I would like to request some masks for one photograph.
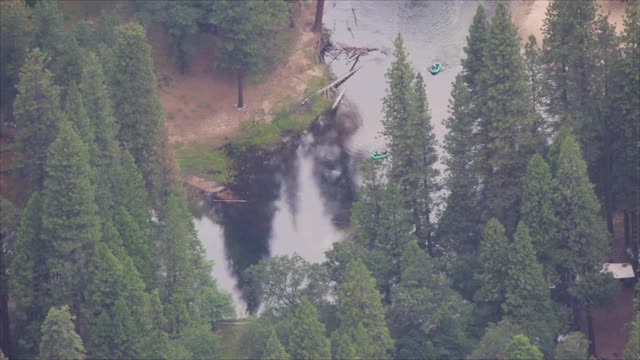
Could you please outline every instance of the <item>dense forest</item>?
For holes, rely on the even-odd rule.
[[[587,359],[594,355],[593,308],[610,306],[620,284],[601,268],[609,261],[616,217],[622,217],[627,260],[639,269],[640,210],[640,0],[628,1],[623,24],[616,30],[598,10],[595,0],[575,1],[552,0],[546,14],[543,40],[532,36],[522,45],[507,5],[501,1],[491,13],[479,4],[467,37],[462,70],[453,84],[443,145],[436,142],[423,76],[410,64],[401,33],[396,36],[393,63],[387,71],[387,93],[380,106],[390,158],[361,162],[362,187],[352,208],[349,237],[332,245],[324,263],[310,263],[296,255],[267,258],[245,271],[250,300],[261,308],[235,331],[234,354],[247,359]],[[12,1],[1,3],[1,81],[3,120],[15,125],[11,174],[21,185],[11,202],[1,199],[0,357],[12,359],[209,359],[224,358],[219,323],[235,318],[231,296],[218,288],[194,225],[167,136],[152,55],[143,23],[162,23],[172,38],[181,72],[189,68],[193,34],[208,31],[219,37],[217,65],[238,76],[238,107],[242,107],[242,85],[245,75],[268,68],[271,60],[265,46],[281,26],[295,22],[295,0],[245,1],[174,1],[130,2],[128,12],[136,14],[126,22],[117,10],[103,11],[95,23],[68,24],[56,1]],[[629,321],[623,359],[640,359],[640,288],[637,284],[634,317]],[[445,156],[439,160],[437,146],[443,147]]]

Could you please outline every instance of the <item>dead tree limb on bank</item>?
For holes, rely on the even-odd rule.
[[[343,83],[347,80],[363,67],[361,66],[351,71],[342,77],[337,79],[325,87],[315,92],[310,96],[303,100],[301,104],[302,105],[306,104],[310,99],[317,95],[322,94],[327,97],[334,95],[336,91],[335,88],[339,87]]]

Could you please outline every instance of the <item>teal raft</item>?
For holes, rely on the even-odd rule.
[[[434,63],[430,69],[429,71],[430,71],[432,75],[435,75],[441,72],[442,68],[442,65],[439,63]]]
[[[379,153],[376,151],[371,154],[371,158],[375,160],[383,159],[387,157],[388,157],[389,154],[385,151],[381,153]]]

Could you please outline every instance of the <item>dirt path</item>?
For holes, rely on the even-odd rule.
[[[542,43],[542,30],[547,7],[550,2],[549,0],[513,0],[509,2],[514,22],[518,27],[518,33],[523,41],[523,45],[525,44],[529,35],[532,34],[536,37],[539,47]],[[622,31],[622,22],[625,4],[618,0],[598,0],[597,2],[600,7],[600,13],[605,14],[609,13],[609,21],[616,26],[618,32]]]
[[[304,2],[296,22],[296,28],[284,30],[283,42],[292,41],[290,54],[271,69],[265,80],[257,84],[247,81],[244,89],[245,109],[239,111],[235,105],[237,101],[237,87],[236,78],[228,74],[223,74],[215,70],[215,37],[208,35],[201,36],[194,46],[195,52],[193,62],[188,74],[182,75],[178,72],[173,60],[169,57],[158,52],[167,51],[164,44],[169,43],[162,31],[150,31],[150,41],[154,46],[155,58],[165,63],[157,63],[161,99],[164,107],[170,143],[205,144],[212,148],[220,146],[239,131],[241,122],[250,119],[269,121],[274,112],[291,103],[302,99],[305,90],[310,82],[326,76],[322,66],[314,63],[312,53],[319,35],[310,31],[314,18],[315,2]]]

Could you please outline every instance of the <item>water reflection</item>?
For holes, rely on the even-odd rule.
[[[290,139],[277,150],[270,153],[246,153],[237,158],[237,170],[236,183],[230,188],[239,198],[246,199],[246,203],[219,203],[202,197],[192,205],[200,237],[207,248],[209,256],[215,261],[214,276],[220,280],[221,287],[229,289],[228,278],[233,278],[236,301],[242,304],[237,310],[242,315],[244,305],[250,314],[260,305],[248,300],[242,291],[244,283],[243,273],[250,266],[268,256],[297,253],[311,261],[322,261],[326,250],[340,237],[340,230],[348,224],[350,204],[354,200],[355,188],[353,177],[357,155],[346,150],[346,141],[357,128],[357,115],[347,106],[336,115],[330,114],[319,119],[304,133]]]

